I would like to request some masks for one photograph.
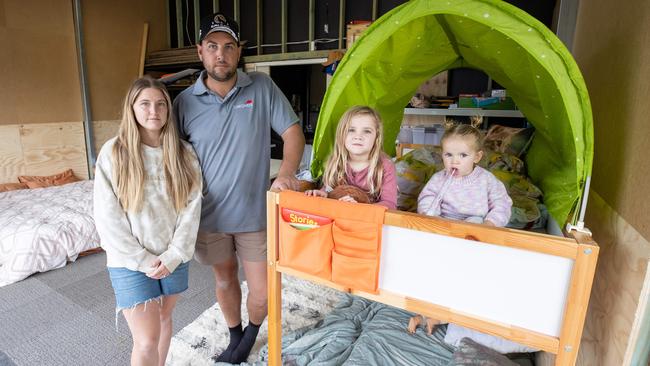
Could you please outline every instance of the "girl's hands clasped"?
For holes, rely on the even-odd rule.
[[[159,279],[167,277],[171,272],[167,269],[167,267],[159,260],[161,259],[156,259],[152,264],[152,269],[150,272],[146,273],[147,276],[154,279]]]

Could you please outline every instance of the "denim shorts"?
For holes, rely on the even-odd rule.
[[[164,278],[160,279],[153,279],[146,276],[146,274],[141,272],[119,267],[107,267],[116,299],[116,312],[125,309],[134,308],[136,305],[159,299],[163,296],[173,295],[185,291],[188,287],[188,276],[189,262],[180,264],[171,274]]]

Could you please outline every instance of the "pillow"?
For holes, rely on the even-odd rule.
[[[463,338],[459,343],[457,350],[453,354],[448,366],[520,366],[506,357],[491,349],[475,342],[468,338]]]
[[[467,338],[499,353],[517,353],[536,352],[537,350],[505,339],[462,327],[453,323],[449,323],[445,337],[444,342],[453,346],[460,347],[462,340]]]
[[[52,186],[56,186],[76,182],[80,180],[73,173],[72,169],[69,169],[61,173],[49,176],[19,176],[18,178],[19,182],[24,183],[30,188],[42,188]]]
[[[524,154],[530,145],[534,136],[534,128],[514,128],[497,125],[493,125],[488,131],[485,137],[484,143],[484,147],[496,151],[511,154],[515,156],[520,157]]]
[[[490,171],[499,170],[521,174],[525,174],[525,165],[523,161],[517,157],[513,155],[501,152],[494,151],[489,149],[484,149],[485,154],[479,163],[480,166]]]
[[[27,184],[23,183],[3,183],[5,184],[0,184],[0,192],[5,192],[15,190],[23,189],[27,189],[29,188]]]
[[[443,165],[440,157],[439,148],[433,148],[431,149],[422,147],[411,151],[396,160],[395,164],[398,189],[397,206],[398,210],[416,212],[417,210],[417,199],[420,192],[433,174],[438,170],[437,167],[442,168]]]

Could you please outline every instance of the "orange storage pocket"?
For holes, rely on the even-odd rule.
[[[279,264],[285,266],[304,272],[315,275],[321,278],[331,280],[331,259],[333,242],[332,239],[332,223],[304,230],[297,229],[281,219],[279,221]]]
[[[377,287],[378,259],[356,258],[342,255],[333,250],[332,255],[332,281],[338,284],[343,285],[352,289],[364,291],[371,293],[377,293]]]
[[[332,230],[333,234],[334,247],[335,251],[342,255],[357,258],[375,259],[378,257],[379,237],[379,229],[378,224],[353,220],[337,219],[334,223]]]

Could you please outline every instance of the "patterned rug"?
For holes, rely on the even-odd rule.
[[[222,314],[219,304],[215,303],[195,320],[176,334],[172,339],[166,365],[173,366],[200,366],[215,365],[212,355],[219,354],[226,348],[228,341],[228,329]],[[339,299],[340,293],[338,291],[289,276],[283,274],[282,305],[282,326],[283,334],[305,327],[314,325],[333,309]],[[254,364],[260,361],[265,350],[259,351],[268,343],[268,334],[267,321],[265,320],[261,327],[256,343],[247,361]],[[244,300],[242,301],[242,310],[243,324],[247,325],[248,321]],[[248,292],[246,282],[242,282],[242,299],[246,298]]]

